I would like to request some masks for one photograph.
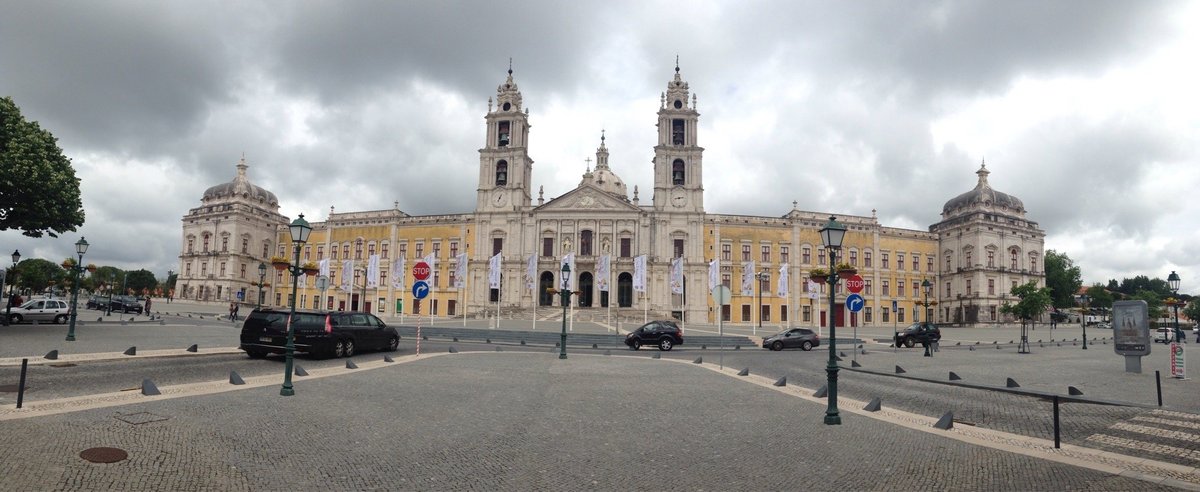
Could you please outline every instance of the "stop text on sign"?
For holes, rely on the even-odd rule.
[[[431,269],[428,263],[421,261],[415,264],[412,269],[413,276],[417,280],[424,280],[428,279],[431,273]]]
[[[865,286],[865,282],[863,278],[859,275],[856,274],[845,280],[845,283],[848,290],[853,293],[859,293],[863,290]]]

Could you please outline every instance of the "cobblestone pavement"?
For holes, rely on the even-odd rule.
[[[1162,378],[1164,408],[1156,409],[1154,365],[1165,368],[1166,352],[1160,345],[1144,362],[1144,374],[1125,373],[1123,359],[1104,345],[1085,351],[1070,345],[1039,348],[1035,346],[1032,354],[1018,355],[1014,348],[943,349],[927,359],[921,349],[868,349],[866,355],[846,356],[839,374],[839,395],[864,401],[879,397],[884,406],[936,418],[949,411],[962,423],[1042,439],[1053,439],[1053,405],[1048,399],[923,381],[914,378],[946,382],[953,371],[965,382],[1003,388],[1010,377],[1024,389],[1067,395],[1067,386],[1075,386],[1089,398],[1125,401],[1145,406],[1117,406],[1067,402],[1060,404],[1061,440],[1066,443],[1189,466],[1200,465],[1200,390],[1194,380]],[[726,365],[775,378],[787,377],[789,383],[816,389],[826,383],[827,350],[807,352],[726,351],[722,357]],[[853,360],[872,373],[849,370]],[[673,354],[667,357],[694,358],[696,352]],[[703,354],[705,362],[716,362],[718,353]],[[907,371],[901,375],[894,375],[896,365]]]
[[[143,403],[0,422],[0,446],[13,451],[0,456],[0,488],[11,490],[285,490],[796,490],[1166,490],[1166,485],[1009,452],[983,447],[843,411],[841,427],[821,424],[824,405],[692,365],[643,358],[575,355],[559,361],[554,354],[507,352],[447,355],[319,379],[297,380],[296,397],[280,398],[276,384],[210,395],[148,400]],[[111,464],[91,464],[78,457],[80,450],[108,445],[129,451],[129,459]]]

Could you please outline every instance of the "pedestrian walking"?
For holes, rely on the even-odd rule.
[[[150,316],[151,306],[151,298],[147,297],[145,302],[145,306],[144,313],[148,316]]]
[[[235,316],[236,316],[236,303],[231,302],[230,307],[229,305],[228,317],[229,321],[233,321]]]
[[[233,321],[237,321],[240,308],[240,305],[239,305],[235,303],[233,313]]]

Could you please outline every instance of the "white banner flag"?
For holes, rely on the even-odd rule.
[[[819,284],[810,280],[806,280],[808,291],[808,297],[815,300],[819,298]]]
[[[719,263],[717,259],[715,259],[709,262],[708,279],[708,287],[711,292],[720,283],[719,274]]]
[[[754,293],[754,285],[753,285],[755,273],[755,261],[743,262],[742,280],[741,285],[741,295],[748,295],[752,296]]]
[[[370,255],[368,261],[366,284],[368,288],[377,288],[380,274],[379,267],[379,255]]]
[[[352,288],[352,278],[354,266],[353,260],[345,260],[343,263],[341,275],[341,290],[349,292]]]
[[[330,266],[329,259],[323,259],[318,262],[319,271],[319,275],[328,277],[330,273]]]
[[[599,291],[604,292],[609,292],[609,287],[610,269],[611,265],[610,255],[602,255],[600,259],[597,270],[597,286]]]
[[[777,287],[776,292],[779,297],[787,297],[789,293],[789,281],[788,264],[784,263],[780,267]]]
[[[391,279],[391,284],[394,289],[405,290],[406,268],[406,259],[402,256],[395,259],[392,270],[390,275]]]
[[[434,276],[437,271],[436,260],[436,256],[434,252],[431,252],[421,259],[428,264],[431,271],[430,278],[426,280],[432,285]]]
[[[307,288],[307,279],[308,275],[303,273],[301,273],[298,279],[298,288]]]
[[[682,257],[678,257],[671,260],[670,283],[671,292],[675,294],[682,294],[684,290],[683,281],[683,262]]]
[[[535,289],[537,278],[537,256],[536,253],[529,256],[527,262],[527,266],[525,274],[525,279],[526,289],[531,290]]]
[[[637,292],[646,292],[646,255],[641,255],[634,258],[633,290]]]
[[[488,276],[489,288],[494,289],[499,289],[501,280],[501,253],[498,253],[490,258],[489,261]]]
[[[575,253],[573,252],[563,256],[560,268],[561,272],[561,265],[569,265],[571,273],[567,281],[566,290],[574,291],[576,289],[576,285],[575,279],[577,275],[577,271],[575,267]],[[560,286],[562,282],[560,278]]]
[[[465,287],[465,281],[467,274],[467,264],[468,262],[466,252],[456,255],[455,276],[453,288],[462,289]]]

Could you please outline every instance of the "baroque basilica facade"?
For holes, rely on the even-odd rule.
[[[1006,322],[998,307],[1009,301],[1010,287],[1032,281],[1044,287],[1043,258],[1044,232],[1029,218],[1020,199],[990,188],[986,166],[978,169],[976,187],[945,202],[940,221],[923,231],[883,226],[875,216],[833,215],[848,228],[837,262],[852,265],[865,282],[863,311],[849,314],[842,304],[848,291],[806,281],[811,270],[830,268],[818,231],[832,215],[793,208],[778,216],[728,215],[708,212],[704,206],[704,148],[699,145],[697,100],[676,68],[659,100],[653,182],[644,201],[637,186],[630,187],[611,169],[603,135],[594,162],[575,189],[547,200],[534,186],[529,115],[511,70],[486,109],[485,146],[480,149],[476,207],[470,212],[415,216],[398,209],[338,212],[331,208],[324,221],[310,221],[314,231],[301,249],[301,262],[315,264],[330,281],[326,290],[318,290],[316,280],[304,278],[295,293],[286,273],[269,268],[260,276],[272,256],[292,257],[291,240],[275,194],[249,182],[245,160],[238,163],[235,180],[206,189],[200,205],[184,215],[176,298],[286,306],[294,295],[299,308],[336,310],[365,310],[386,316],[420,315],[477,317],[502,311],[515,318],[552,317],[561,310],[537,308],[559,303],[547,290],[562,286],[562,263],[570,263],[569,283],[574,309],[590,311],[597,320],[678,317],[687,322],[715,324],[719,317],[730,323],[826,326],[830,294],[835,297],[837,326],[888,325],[929,319],[949,325]],[[431,295],[422,301],[413,300],[411,266],[422,258],[432,262]],[[716,307],[709,290],[712,280],[732,288],[730,305]]]

